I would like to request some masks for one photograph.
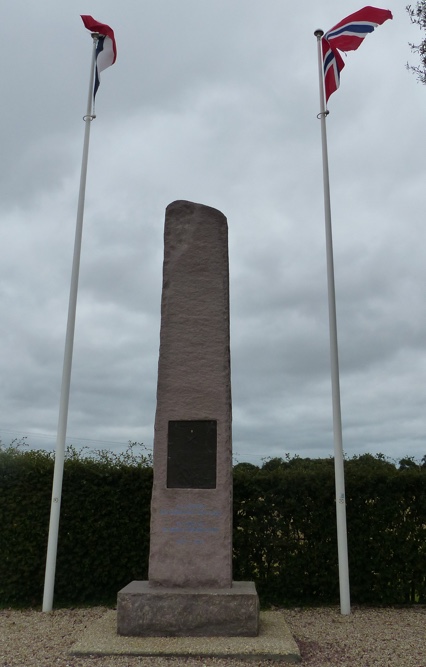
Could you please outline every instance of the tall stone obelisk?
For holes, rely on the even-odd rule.
[[[120,634],[155,635],[254,635],[258,633],[258,599],[253,582],[232,582],[232,464],[228,238],[227,221],[222,213],[210,207],[185,201],[175,201],[166,209],[160,343],[154,446],[154,479],[151,508],[149,582],[133,582],[118,594],[118,630]]]
[[[231,398],[229,335],[229,283],[227,225],[226,217],[217,210],[204,206],[181,201],[170,204],[166,212],[164,245],[165,249],[154,451],[154,483],[151,511],[151,531],[149,581],[160,585],[230,587],[232,582],[232,477]]]

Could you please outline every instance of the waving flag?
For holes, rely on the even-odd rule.
[[[325,34],[322,41],[322,46],[324,70],[324,79],[326,102],[332,93],[339,87],[340,73],[344,66],[344,62],[339,53],[338,49],[345,51],[356,50],[360,45],[366,36],[374,30],[378,25],[382,25],[387,20],[393,18],[392,13],[388,10],[367,6],[342,20]]]
[[[100,72],[112,65],[116,60],[117,53],[114,32],[108,25],[99,22],[88,15],[80,15],[86,28],[92,32],[99,33],[100,37],[99,37],[96,49],[96,65],[94,89],[94,95],[95,97],[100,84]]]
[[[345,64],[337,49],[333,49],[328,41],[323,36],[322,43],[323,66],[324,70],[324,85],[327,102],[332,93],[336,91],[340,84],[340,71],[344,68]]]
[[[360,45],[366,36],[374,30],[378,25],[382,25],[387,20],[393,18],[392,13],[388,10],[367,6],[344,19],[325,34],[325,38],[335,47],[343,51],[356,50]]]

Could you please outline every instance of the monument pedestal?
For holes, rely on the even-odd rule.
[[[257,636],[259,629],[259,604],[254,582],[233,582],[232,588],[185,588],[154,586],[147,581],[133,581],[118,593],[117,618],[118,634],[128,636],[240,636]]]

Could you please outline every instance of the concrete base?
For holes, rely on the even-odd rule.
[[[111,609],[100,618],[87,625],[80,638],[70,649],[70,654],[82,657],[100,656],[100,664],[108,664],[102,660],[102,656],[136,656],[156,658],[161,657],[178,659],[177,664],[195,664],[194,660],[202,658],[235,659],[247,662],[252,661],[257,664],[264,660],[280,661],[282,663],[295,663],[301,661],[300,651],[289,629],[283,612],[260,612],[260,629],[258,637],[126,637],[117,635],[117,613]],[[141,661],[140,664],[156,664]],[[107,663],[113,665],[112,658]]]
[[[259,603],[254,582],[233,582],[232,588],[227,589],[160,587],[151,586],[148,581],[134,581],[118,592],[117,607],[117,631],[119,635],[146,637],[182,637],[257,636],[259,631]]]

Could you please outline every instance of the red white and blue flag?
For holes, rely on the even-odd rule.
[[[323,36],[322,43],[323,66],[324,72],[324,86],[326,97],[326,102],[327,102],[331,94],[336,91],[340,84],[340,71],[344,68],[345,64],[338,50],[332,48],[329,42]]]
[[[99,37],[96,48],[96,65],[94,89],[94,97],[95,97],[100,84],[100,72],[111,66],[116,60],[117,52],[114,31],[107,25],[99,22],[88,15],[80,15],[86,28],[92,32],[99,33]]]
[[[392,13],[388,10],[367,6],[342,20],[324,35],[322,41],[322,47],[324,71],[324,82],[326,102],[332,93],[336,91],[339,86],[340,80],[340,71],[344,68],[344,63],[338,50],[344,51],[356,50],[360,45],[368,34],[372,32],[378,25],[382,25],[387,20],[393,18]]]

